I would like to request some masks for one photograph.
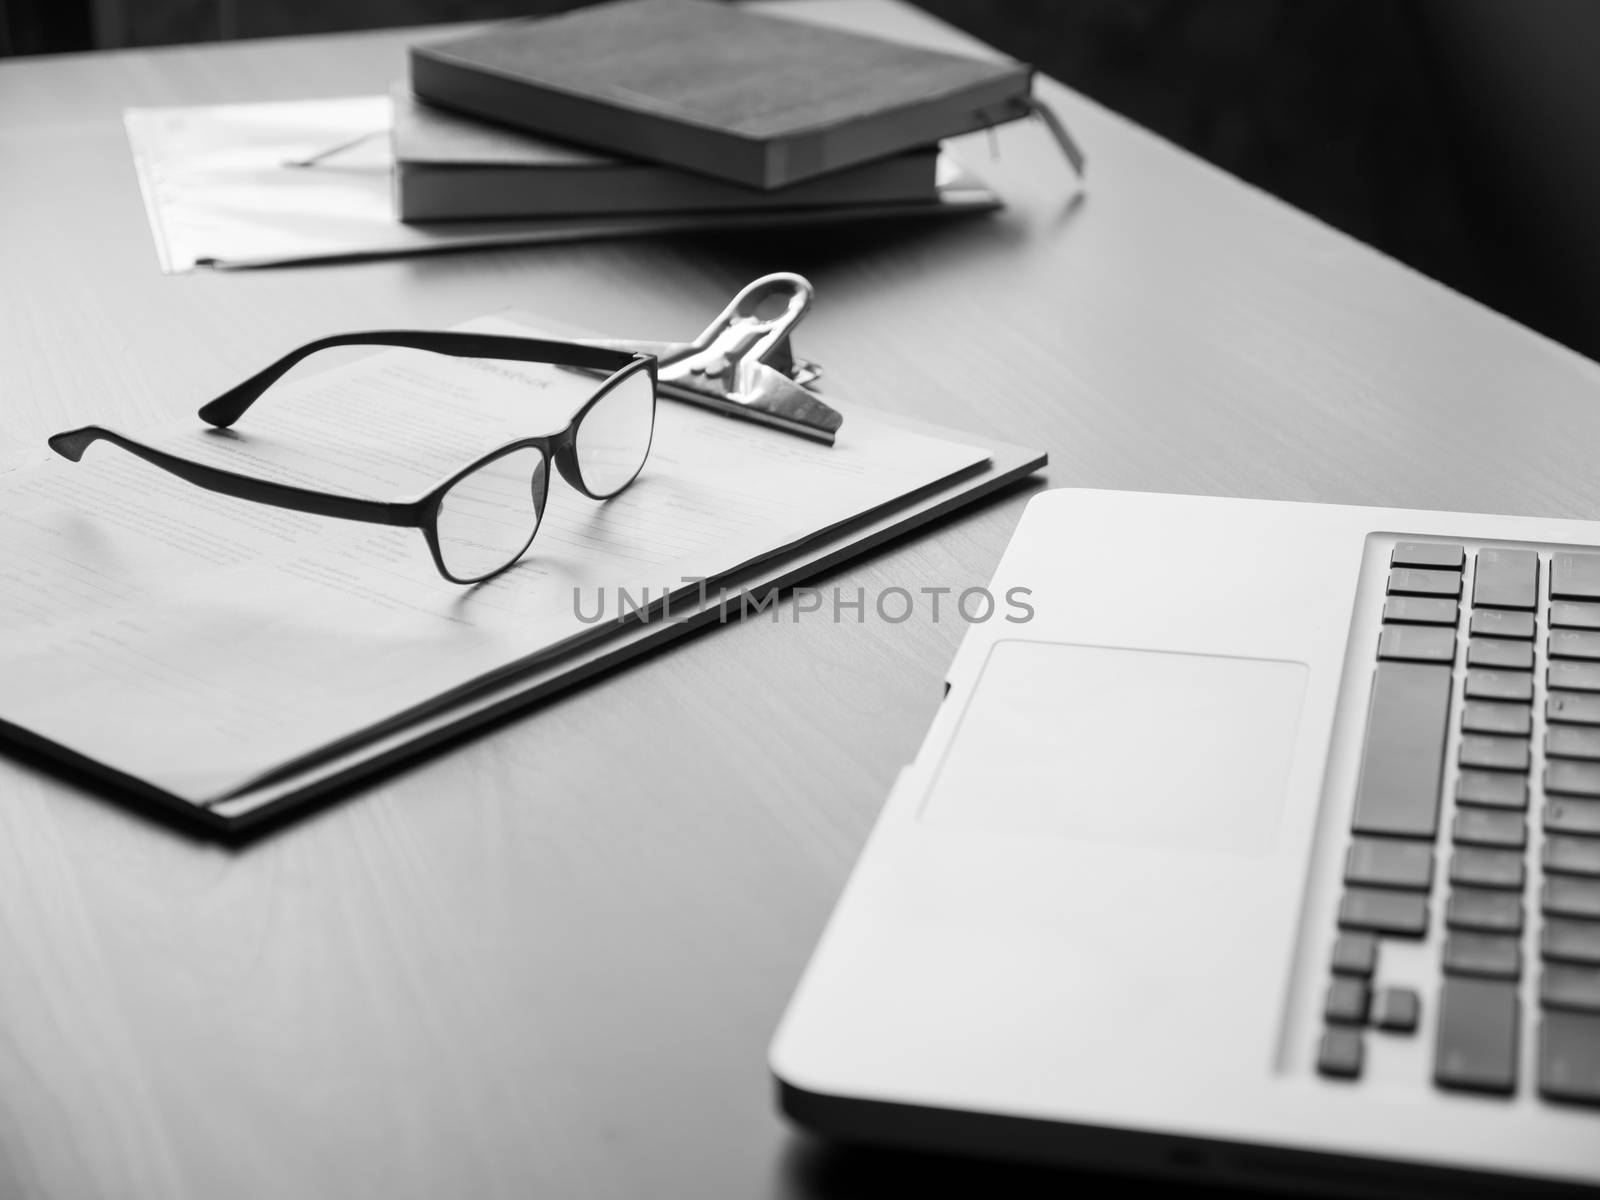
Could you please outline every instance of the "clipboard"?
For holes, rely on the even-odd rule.
[[[1017,486],[1048,464],[1046,451],[995,442],[988,462],[971,472],[924,490],[894,507],[869,514],[844,529],[829,532],[738,572],[707,581],[705,603],[671,602],[671,620],[639,620],[605,629],[605,636],[531,668],[514,679],[493,685],[443,710],[293,776],[279,779],[206,808],[192,806],[151,788],[148,797],[221,835],[241,835],[309,806],[349,796],[374,775],[442,749],[475,730],[527,710],[598,675],[734,617],[743,594],[759,598],[786,591],[867,554],[901,536]],[[889,418],[896,426],[934,436],[960,439],[962,432],[907,418]]]
[[[11,752],[32,753],[40,767],[83,783],[113,802],[145,807],[222,840],[245,837],[299,816],[306,810],[355,795],[364,784],[393,769],[443,750],[478,729],[510,718],[639,657],[742,615],[741,597],[752,597],[757,604],[868,554],[895,539],[1011,489],[1020,488],[1049,462],[1045,451],[994,442],[989,460],[975,469],[905,498],[902,502],[773,555],[738,572],[707,581],[705,603],[671,602],[671,620],[635,620],[597,630],[598,637],[507,679],[487,686],[392,733],[380,735],[303,771],[277,777],[208,807],[196,805],[40,738],[25,729],[0,720],[0,733]],[[940,437],[960,437],[959,431],[907,418],[885,418],[897,427]]]
[[[876,505],[771,547],[698,585],[692,583],[665,598],[547,647],[315,753],[305,755],[215,798],[185,797],[0,719],[0,735],[15,748],[35,750],[49,764],[114,786],[117,800],[142,800],[222,835],[233,835],[314,802],[349,792],[368,778],[700,629],[743,616],[752,597],[762,612],[778,593],[1024,479],[1047,463],[1044,452],[1007,444],[989,444],[957,470],[913,491],[882,498]],[[831,415],[831,422],[788,431],[829,444],[843,417],[809,389],[821,368],[795,356],[787,337],[810,302],[810,286],[799,276],[767,276],[745,289],[704,332],[689,343],[658,343],[665,361],[689,364],[676,379],[715,363],[731,369],[699,370],[702,395],[694,401],[737,420],[753,419],[745,403],[748,368],[778,384],[776,396],[800,393],[815,414]],[[959,445],[972,441],[967,434],[919,421],[851,408],[856,420]],[[536,317],[526,324],[549,335],[582,337],[582,331],[551,329]],[[753,418],[760,424],[780,425],[763,414]]]

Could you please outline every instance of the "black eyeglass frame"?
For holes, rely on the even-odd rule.
[[[551,463],[569,484],[588,498],[601,502],[622,492],[638,477],[638,470],[619,486],[600,494],[584,483],[576,449],[576,436],[586,415],[617,386],[643,370],[651,383],[651,432],[639,469],[647,461],[653,438],[658,390],[658,362],[652,355],[561,341],[476,333],[388,330],[334,335],[306,343],[197,410],[200,418],[221,429],[233,425],[274,382],[307,356],[330,347],[370,345],[415,349],[456,357],[542,363],[610,373],[560,432],[518,439],[485,453],[416,499],[394,501],[367,500],[254,478],[159,450],[101,426],[91,425],[55,434],[47,440],[51,450],[76,463],[92,443],[103,439],[186,481],[213,492],[307,514],[377,524],[421,529],[440,575],[454,583],[471,585],[491,578],[520,561],[540,527],[547,502]],[[470,579],[456,576],[445,566],[436,525],[444,496],[461,480],[500,458],[526,448],[538,450],[544,467],[535,524],[522,548],[501,567]]]

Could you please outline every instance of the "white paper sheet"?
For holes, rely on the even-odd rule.
[[[222,267],[254,267],[358,256],[409,254],[461,247],[574,240],[699,230],[769,227],[926,215],[954,215],[994,209],[999,199],[946,157],[940,161],[940,200],[930,203],[737,213],[555,218],[520,221],[471,221],[408,225],[395,219],[388,138],[392,110],[387,95],[282,102],[126,110],[124,120],[162,270],[176,274],[206,263]],[[314,167],[288,165],[316,156]]]
[[[555,476],[540,533],[521,565],[475,589],[439,578],[421,532],[305,516],[205,492],[102,442],[75,465],[58,459],[0,476],[0,503],[11,535],[0,576],[0,718],[193,803],[216,801],[277,768],[353,737],[577,637],[596,636],[602,625],[588,623],[603,592],[614,617],[617,587],[657,597],[687,577],[716,577],[985,461],[984,450],[900,430],[864,411],[850,411],[834,448],[676,402],[661,401],[650,461],[634,487],[605,505],[588,501]],[[591,379],[552,368],[387,351],[276,386],[225,434],[189,418],[155,434],[121,430],[179,453],[263,477],[384,500],[417,496],[481,453],[516,437],[558,429],[594,387]],[[488,332],[531,333],[503,317],[469,325]]]

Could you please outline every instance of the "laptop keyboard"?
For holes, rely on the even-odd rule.
[[[1600,552],[1543,554],[1531,549],[1410,540],[1392,548],[1365,733],[1317,1063],[1323,1076],[1351,1079],[1361,1075],[1368,1030],[1413,1033],[1425,1003],[1434,1003],[1432,1071],[1436,1087],[1505,1096],[1529,1086],[1547,1100],[1600,1106]],[[1389,939],[1428,939],[1438,945],[1439,986],[1431,998],[1405,987],[1380,987],[1382,947]],[[1523,995],[1537,998],[1534,1045],[1523,1047]],[[1536,975],[1536,989],[1524,990],[1525,973]],[[1454,730],[1455,763],[1445,761]],[[1442,912],[1430,912],[1435,895],[1443,897]]]

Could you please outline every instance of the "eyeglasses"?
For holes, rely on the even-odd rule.
[[[533,540],[545,511],[551,462],[567,482],[590,499],[605,500],[623,491],[640,473],[651,447],[657,394],[657,361],[653,356],[568,342],[472,333],[385,331],[336,335],[305,344],[198,410],[200,418],[217,427],[231,427],[268,388],[300,361],[321,350],[347,346],[383,346],[423,350],[448,356],[543,363],[609,374],[561,432],[513,441],[489,452],[416,499],[389,502],[345,496],[254,478],[173,455],[94,424],[51,436],[51,449],[75,463],[95,441],[105,440],[193,484],[220,494],[310,514],[392,526],[421,528],[439,572],[452,583],[473,584],[500,573],[519,560]]]

